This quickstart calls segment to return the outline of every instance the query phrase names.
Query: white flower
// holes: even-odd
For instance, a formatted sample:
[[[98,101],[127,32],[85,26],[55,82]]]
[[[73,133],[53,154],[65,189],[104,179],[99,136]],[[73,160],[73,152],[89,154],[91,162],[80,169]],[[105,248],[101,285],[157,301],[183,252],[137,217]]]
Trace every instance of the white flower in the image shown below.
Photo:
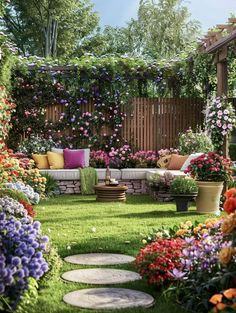
[[[91,230],[94,234],[96,231],[96,227],[92,227]]]

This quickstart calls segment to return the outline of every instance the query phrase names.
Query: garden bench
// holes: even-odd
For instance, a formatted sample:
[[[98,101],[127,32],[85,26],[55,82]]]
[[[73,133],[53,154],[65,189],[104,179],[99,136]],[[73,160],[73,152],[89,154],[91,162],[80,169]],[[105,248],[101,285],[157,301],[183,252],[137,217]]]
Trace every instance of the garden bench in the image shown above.
[[[127,168],[125,169],[110,169],[111,173],[111,177],[119,181],[123,185],[127,185],[128,189],[127,193],[132,194],[147,194],[147,187],[146,180],[153,174],[158,172],[161,176],[167,171],[166,169],[152,168]],[[54,170],[48,169],[40,170],[40,173],[46,173],[53,177],[58,183],[61,194],[80,194],[80,173],[78,169],[58,169]],[[104,182],[106,169],[101,169],[96,169],[98,176],[99,183]],[[185,175],[184,172],[176,170],[167,170],[175,176],[180,176]]]

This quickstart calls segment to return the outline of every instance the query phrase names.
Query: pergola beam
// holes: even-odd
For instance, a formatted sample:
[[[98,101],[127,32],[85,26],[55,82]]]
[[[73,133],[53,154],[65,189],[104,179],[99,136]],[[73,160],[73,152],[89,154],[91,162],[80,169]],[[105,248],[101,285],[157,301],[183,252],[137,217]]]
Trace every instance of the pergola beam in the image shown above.
[[[228,45],[232,40],[236,39],[236,29],[235,29],[227,36],[223,37],[215,42],[216,43],[212,43],[209,47],[206,47],[205,52],[206,53],[213,53],[219,50],[223,47]]]

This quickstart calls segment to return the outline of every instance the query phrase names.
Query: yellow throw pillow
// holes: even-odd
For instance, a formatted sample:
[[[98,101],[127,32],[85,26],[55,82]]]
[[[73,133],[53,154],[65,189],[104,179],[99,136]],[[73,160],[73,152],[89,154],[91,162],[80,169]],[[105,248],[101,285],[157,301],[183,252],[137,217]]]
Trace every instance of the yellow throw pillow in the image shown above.
[[[170,162],[171,156],[172,155],[167,155],[165,156],[160,158],[157,162],[157,167],[162,168],[163,168],[167,169]]]
[[[47,155],[33,154],[32,153],[33,161],[34,159],[36,165],[38,169],[49,169],[49,164]]]
[[[63,153],[47,152],[48,160],[50,168],[51,169],[63,169],[64,167],[64,160]]]

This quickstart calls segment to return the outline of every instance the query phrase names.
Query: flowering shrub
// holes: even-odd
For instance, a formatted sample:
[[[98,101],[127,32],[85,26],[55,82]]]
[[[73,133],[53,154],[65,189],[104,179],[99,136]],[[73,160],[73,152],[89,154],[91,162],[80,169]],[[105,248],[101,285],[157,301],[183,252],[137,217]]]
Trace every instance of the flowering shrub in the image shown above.
[[[194,222],[189,221],[189,220],[178,225],[173,225],[175,226],[167,228],[163,227],[157,229],[153,229],[147,236],[143,238],[143,243],[152,242],[158,239],[163,239],[180,238],[184,239],[186,238],[193,237],[199,240],[201,239],[204,234],[209,234],[213,235],[214,234],[218,231],[221,220],[220,220],[216,218],[207,218],[204,223],[200,223],[196,221]]]
[[[106,168],[107,165],[109,165],[110,160],[107,153],[101,150],[95,151],[96,150],[92,150],[90,153],[90,164],[92,167],[99,168]]]
[[[0,184],[8,182],[14,182],[17,180],[23,175],[24,171],[20,166],[19,162],[20,161],[16,159],[9,156],[10,155],[6,152],[3,153],[5,154],[0,154]]]
[[[225,200],[223,207],[224,209],[228,214],[233,213],[235,212],[236,208],[236,188],[232,188],[230,189],[226,192],[225,193],[224,195],[226,199]]]
[[[10,215],[20,218],[27,217],[27,212],[22,204],[21,204],[17,201],[7,196],[0,198],[0,212],[4,212],[5,214],[9,216]]]
[[[223,143],[224,141],[224,137],[228,136],[233,129],[235,125],[236,121],[235,112],[232,106],[228,101],[226,97],[217,97],[212,99],[208,103],[206,111],[206,127],[208,127],[208,130],[211,135],[211,138],[216,150],[222,152]]]
[[[162,175],[161,175],[157,173],[151,174],[148,180],[149,187],[150,186],[155,188],[155,190],[163,192],[168,192],[170,191],[170,187],[174,179],[174,177],[172,173],[167,171]]]
[[[213,311],[214,313],[223,312],[231,312],[235,311],[236,307],[236,288],[231,288],[226,290],[221,292],[222,293],[215,294],[210,298],[209,302],[214,305]]]
[[[162,149],[158,151],[158,156],[160,157],[164,157],[171,154],[179,154],[179,150],[177,149],[172,148],[168,149]]]
[[[30,219],[25,217],[18,220],[17,218],[11,215],[9,216],[4,212],[0,212],[0,242],[2,243],[0,247],[0,297],[1,305],[6,308],[6,303],[7,301],[14,311],[21,297],[27,289],[28,287],[29,278],[31,277],[37,280],[41,278],[48,270],[48,265],[44,258],[42,253],[46,250],[48,240],[47,236],[41,236],[40,223],[36,221],[32,223]]]
[[[6,138],[11,127],[11,123],[10,123],[12,111],[13,113],[15,106],[15,104],[11,102],[11,100],[7,98],[5,86],[0,86],[0,149],[1,151],[4,147],[4,141]]]
[[[185,242],[181,239],[177,238],[178,239],[159,239],[155,242],[152,243],[141,249],[136,259],[135,263],[141,276],[146,278],[149,284],[160,285],[168,283],[174,280],[173,276],[171,273],[174,269],[178,269],[182,267],[180,261],[182,257],[182,250],[184,246]]]
[[[156,152],[151,150],[147,150],[149,151],[138,151],[135,153],[131,155],[131,160],[135,163],[135,167],[143,168],[148,167],[155,167],[157,166],[158,156]]]
[[[232,162],[228,159],[226,159],[221,156],[217,154],[212,152],[208,152],[208,154],[204,154],[195,159],[192,160],[186,171],[186,173],[190,173],[192,177],[193,177],[197,180],[202,181],[227,181],[231,179],[231,176],[232,172],[230,168],[232,166]]]
[[[54,141],[50,138],[45,138],[41,136],[31,135],[29,138],[24,140],[18,147],[18,152],[22,153],[29,157],[33,156],[32,155],[32,153],[41,154],[45,154],[48,152],[46,151],[51,151],[51,148],[56,146],[55,145]]]
[[[28,199],[29,199],[32,204],[35,204],[39,203],[40,197],[40,195],[36,192],[34,192],[34,189],[32,187],[21,182],[18,182],[14,183],[9,183],[5,184],[6,188],[17,190],[25,194]]]
[[[22,179],[24,183],[30,185],[35,191],[35,192],[39,193],[40,197],[43,198],[44,196],[45,189],[46,183],[46,178],[42,176],[37,168],[33,168],[31,164],[31,167],[25,170]]]
[[[198,131],[194,132],[192,131],[191,126],[187,131],[179,134],[179,148],[180,154],[186,155],[184,154],[200,153],[198,152],[206,153],[210,151],[213,151],[214,149],[212,142],[210,138],[207,134],[208,133],[204,132],[200,129]]]
[[[125,145],[120,148],[114,149],[116,148],[112,147],[110,153],[109,151],[110,162],[110,166],[114,168],[123,168],[132,167],[131,162],[132,164],[131,155],[131,149],[129,145]]]

